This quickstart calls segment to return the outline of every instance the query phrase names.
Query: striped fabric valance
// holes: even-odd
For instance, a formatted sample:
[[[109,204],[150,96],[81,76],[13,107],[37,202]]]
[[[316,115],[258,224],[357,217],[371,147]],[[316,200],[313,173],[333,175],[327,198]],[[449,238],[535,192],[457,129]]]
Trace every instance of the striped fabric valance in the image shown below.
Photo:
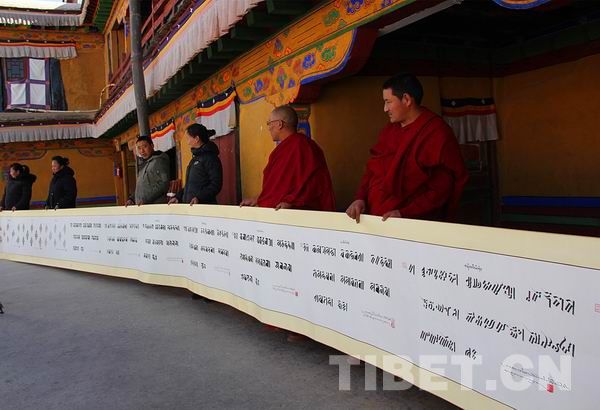
[[[83,0],[81,7],[77,4],[67,3],[60,4],[56,7],[50,8],[53,4],[48,2],[36,0],[3,0],[0,9],[0,24],[15,25],[31,25],[47,27],[75,26],[81,26],[84,22],[87,11],[89,0]]]
[[[151,136],[155,150],[167,151],[175,146],[175,141],[174,136],[176,129],[175,124],[173,119],[171,119],[166,122],[155,128],[151,129]]]
[[[253,8],[265,0],[206,0],[198,4],[197,9],[191,9],[189,18],[178,30],[173,36],[169,37],[166,43],[155,58],[144,68],[144,75],[146,83],[146,93],[148,97],[154,94],[182,67],[201,51],[225,34]],[[131,85],[108,110],[102,114],[97,123],[95,135],[99,136],[103,134],[135,108],[135,99]]]
[[[225,92],[205,101],[198,103],[196,113],[196,122],[203,125],[208,129],[212,129],[216,131],[215,137],[223,136],[229,134],[236,126],[236,114],[235,101],[236,93],[233,87]]]
[[[23,142],[43,141],[52,140],[72,139],[89,138],[93,137],[93,131],[94,125],[91,123],[59,123],[51,125],[31,125],[27,124],[6,126],[5,124],[0,125],[0,143]]]
[[[498,131],[496,109],[493,98],[463,98],[461,99],[442,99],[441,103],[443,119],[450,125],[461,144],[472,142],[478,142],[496,140],[498,139]]]
[[[78,57],[74,43],[44,43],[25,41],[4,41],[0,40],[0,58],[19,58],[23,57],[40,58],[47,58],[68,59]]]

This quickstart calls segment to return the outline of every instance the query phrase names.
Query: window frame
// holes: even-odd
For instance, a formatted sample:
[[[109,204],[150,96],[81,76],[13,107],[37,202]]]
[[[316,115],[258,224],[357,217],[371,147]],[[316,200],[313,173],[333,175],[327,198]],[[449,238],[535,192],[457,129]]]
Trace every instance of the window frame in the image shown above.
[[[50,110],[51,106],[50,71],[50,64],[48,58],[17,57],[15,58],[2,58],[2,64],[5,100],[5,109],[8,110],[23,108],[42,109]],[[24,78],[21,80],[16,80],[10,81],[8,78],[8,71],[7,66],[8,60],[22,60],[24,69]],[[30,60],[44,60],[44,66],[45,80],[34,80],[30,78]],[[46,104],[45,105],[31,103],[31,84],[38,85],[44,85],[45,89],[45,100]],[[13,104],[11,86],[14,84],[25,84],[25,104]]]

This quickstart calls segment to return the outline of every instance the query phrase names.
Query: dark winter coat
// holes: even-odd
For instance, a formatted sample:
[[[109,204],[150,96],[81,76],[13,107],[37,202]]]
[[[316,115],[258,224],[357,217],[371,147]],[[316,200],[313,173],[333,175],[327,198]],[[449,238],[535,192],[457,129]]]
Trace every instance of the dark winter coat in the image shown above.
[[[219,156],[219,150],[214,142],[210,141],[199,148],[192,149],[193,156],[188,165],[186,173],[186,181],[184,189],[180,199],[184,202],[188,203],[195,197],[198,199],[199,203],[212,204],[218,203],[216,197],[221,190],[222,186],[222,165]]]
[[[57,207],[61,209],[68,208],[75,208],[76,204],[77,190],[76,181],[74,177],[74,172],[70,167],[66,166],[54,174],[50,183],[49,192],[46,204],[47,208],[55,208]]]
[[[26,210],[30,209],[30,202],[32,194],[32,186],[38,177],[32,174],[22,172],[16,179],[9,176],[5,187],[4,194],[0,203],[1,208],[9,210],[14,207],[18,210]]]

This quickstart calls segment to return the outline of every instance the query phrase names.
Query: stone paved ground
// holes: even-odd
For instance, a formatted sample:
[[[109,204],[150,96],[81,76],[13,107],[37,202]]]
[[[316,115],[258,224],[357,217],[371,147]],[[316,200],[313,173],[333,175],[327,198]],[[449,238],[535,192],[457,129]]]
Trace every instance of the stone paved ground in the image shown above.
[[[414,387],[406,391],[382,391],[382,372],[378,372],[378,391],[365,391],[364,367],[352,366],[351,391],[338,391],[338,367],[329,365],[329,355],[340,353],[310,339],[289,343],[284,332],[269,331],[256,320],[223,304],[192,300],[186,290],[142,284],[134,281],[0,260],[0,300],[5,306],[6,313],[0,316],[0,405],[1,409],[108,409],[275,408],[339,408],[450,409],[454,407],[439,398]]]

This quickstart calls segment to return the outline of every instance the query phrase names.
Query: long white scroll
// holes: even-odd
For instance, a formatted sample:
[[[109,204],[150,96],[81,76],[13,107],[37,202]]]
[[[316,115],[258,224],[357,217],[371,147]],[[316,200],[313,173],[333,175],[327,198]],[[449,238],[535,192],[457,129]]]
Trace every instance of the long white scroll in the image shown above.
[[[598,395],[594,381],[600,361],[597,345],[600,338],[600,239],[405,220],[390,220],[384,223],[373,217],[365,217],[358,226],[343,214],[211,206],[156,206],[0,213],[0,251],[3,258],[139,279],[145,282],[185,287],[204,296],[227,303],[268,323],[296,331],[376,365],[465,408],[595,408]]]

